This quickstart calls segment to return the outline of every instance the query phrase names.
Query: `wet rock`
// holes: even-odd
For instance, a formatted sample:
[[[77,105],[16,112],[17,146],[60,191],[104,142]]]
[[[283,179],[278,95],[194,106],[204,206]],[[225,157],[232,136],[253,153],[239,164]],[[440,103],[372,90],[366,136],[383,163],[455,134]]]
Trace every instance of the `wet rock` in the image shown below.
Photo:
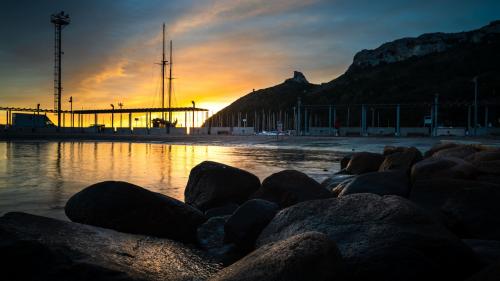
[[[359,152],[352,155],[352,157],[349,162],[346,168],[347,173],[358,175],[365,173],[378,171],[380,166],[385,158],[383,155],[376,153],[363,152]]]
[[[476,167],[479,173],[486,174],[500,175],[500,150],[486,150],[482,151],[469,155],[464,159],[469,162],[475,167]]]
[[[379,171],[398,170],[409,171],[412,166],[417,162],[422,160],[423,158],[422,154],[419,150],[414,147],[394,147],[390,153],[388,149],[384,148],[384,152],[385,158],[379,168]]]
[[[498,261],[500,261],[500,241],[496,240],[484,240],[468,239],[464,239],[463,242],[473,249],[473,250],[480,259],[483,265],[486,266],[493,264]]]
[[[332,193],[321,186],[318,182],[301,172],[294,170],[285,170],[271,175],[264,180],[260,189],[254,194],[254,198],[261,199],[276,203],[282,208],[290,206],[300,202],[317,199],[333,197]]]
[[[345,196],[350,194],[363,193],[371,193],[381,195],[396,195],[404,197],[408,197],[410,192],[410,179],[406,172],[402,171],[386,171],[382,172],[373,172],[360,175],[350,181],[341,192],[338,196]]]
[[[342,158],[340,161],[340,169],[343,170],[346,168],[347,168],[347,166],[352,157],[352,155],[347,155],[343,157]]]
[[[205,221],[205,217],[201,212],[182,202],[167,196],[147,190],[143,188],[126,182],[106,181],[89,186],[71,197],[66,204],[65,212],[69,219],[75,222],[108,228],[123,232],[164,237],[187,242],[195,240],[196,230],[199,225]]]
[[[463,159],[472,154],[476,153],[478,150],[477,148],[471,145],[457,145],[459,146],[439,150],[432,155],[432,157],[438,158],[443,157],[454,157],[458,158]]]
[[[339,251],[334,242],[325,235],[321,233],[313,232],[299,234],[278,242],[264,245],[241,260],[219,272],[211,281],[244,281],[280,280],[295,281],[306,281],[313,280],[318,281],[337,280],[342,274],[342,260]]]
[[[413,165],[411,171],[411,175],[412,181],[425,180],[439,178],[462,179],[473,179],[477,177],[478,173],[477,169],[473,165],[466,161],[455,157],[445,157],[441,158],[428,158]]]
[[[231,264],[245,255],[240,251],[237,248],[234,243],[224,243],[224,225],[230,216],[221,216],[219,217],[212,217],[199,227],[197,231],[197,241],[200,248],[206,251],[209,256],[211,256],[215,260],[225,265]]]
[[[244,251],[248,251],[252,250],[256,239],[263,229],[272,219],[279,210],[279,206],[277,204],[267,201],[259,199],[253,199],[246,202],[236,210],[232,216],[227,221],[224,227],[225,241],[235,243],[238,247]]]
[[[433,147],[424,153],[424,158],[426,158],[430,157],[435,153],[439,151],[444,149],[453,148],[459,146],[458,144],[454,143],[440,143],[433,146]]]
[[[257,246],[286,239],[294,235],[311,231],[318,231],[326,234],[337,243],[346,265],[346,271],[352,274],[352,280],[460,280],[476,271],[479,266],[474,254],[466,245],[410,201],[398,196],[380,196],[373,194],[354,194],[344,197],[304,202],[280,211],[260,235],[257,241]]]
[[[349,182],[357,176],[354,175],[334,174],[322,182],[321,185],[322,186],[328,190],[332,191],[340,184],[344,182]],[[338,193],[335,194],[338,195]]]
[[[462,238],[491,240],[500,240],[500,203],[500,185],[491,183],[466,180],[446,179],[432,179],[425,181],[419,181],[414,183],[410,194],[410,200],[414,202],[438,218],[451,230],[457,235]]]
[[[209,209],[205,212],[205,216],[208,218],[221,216],[232,215],[237,208],[240,207],[236,204],[232,203],[220,207],[216,207],[216,208]]]
[[[205,280],[221,268],[217,265],[211,262],[200,252],[175,241],[144,236],[121,233],[111,230],[36,216],[22,213],[9,213],[0,218],[0,260],[2,267],[2,280],[48,280],[55,281],[78,280],[179,280]]]
[[[260,186],[260,181],[256,176],[246,171],[233,167],[219,163],[208,161],[204,161],[193,168],[190,173],[188,182],[185,191],[185,202],[203,211],[213,208],[223,206],[227,204],[233,203],[238,205],[246,201]]]

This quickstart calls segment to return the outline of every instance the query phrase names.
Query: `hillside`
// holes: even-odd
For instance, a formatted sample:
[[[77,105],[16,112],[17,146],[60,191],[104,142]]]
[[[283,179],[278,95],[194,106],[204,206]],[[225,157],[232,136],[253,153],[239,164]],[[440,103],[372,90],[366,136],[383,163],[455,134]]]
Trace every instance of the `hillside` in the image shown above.
[[[439,94],[439,103],[447,110],[443,110],[442,121],[451,125],[462,125],[466,120],[467,105],[472,103],[474,90],[473,77],[478,76],[479,100],[481,104],[498,104],[489,108],[489,117],[496,122],[499,117],[500,91],[500,20],[473,31],[449,34],[441,33],[426,34],[415,38],[405,38],[386,43],[373,50],[364,50],[355,55],[353,63],[344,74],[329,82],[319,85],[309,84],[305,79],[298,81],[290,79],[279,85],[251,93],[237,100],[219,113],[226,116],[233,115],[239,112],[246,113],[259,112],[263,110],[268,112],[289,111],[296,105],[298,96],[302,98],[304,104],[313,104],[317,105],[334,104],[338,105],[338,120],[346,124],[345,109],[350,104],[352,116],[350,122],[358,122],[359,113],[358,104],[408,104],[402,117],[404,125],[415,126],[420,124],[424,115],[428,115],[435,94]],[[318,110],[315,124],[324,125],[327,118],[325,110]],[[382,117],[389,118],[394,112],[387,110],[382,112]],[[254,114],[248,114],[248,124],[252,124]]]

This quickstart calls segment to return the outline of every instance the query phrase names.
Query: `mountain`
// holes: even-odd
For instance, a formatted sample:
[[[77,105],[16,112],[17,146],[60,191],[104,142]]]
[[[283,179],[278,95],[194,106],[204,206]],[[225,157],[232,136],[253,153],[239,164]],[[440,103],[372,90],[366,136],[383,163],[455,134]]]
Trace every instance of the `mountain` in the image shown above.
[[[346,125],[348,118],[352,125],[359,121],[360,104],[379,104],[372,108],[382,108],[381,104],[403,104],[402,125],[409,126],[420,126],[424,116],[429,115],[430,107],[435,95],[439,94],[439,102],[445,110],[442,110],[441,120],[448,125],[463,126],[466,121],[467,106],[472,103],[474,92],[473,77],[478,76],[479,104],[497,104],[489,106],[489,117],[496,122],[500,116],[500,20],[478,29],[459,33],[435,33],[425,34],[415,38],[405,38],[386,43],[373,50],[362,50],[355,55],[351,65],[344,74],[329,82],[318,85],[312,84],[299,72],[295,72],[293,77],[276,86],[256,91],[241,98],[222,110],[214,118],[221,116],[232,116],[240,112],[249,116],[248,124],[252,124],[256,112],[276,112],[283,111],[293,115],[293,108],[297,103],[297,98],[301,97],[303,104],[318,105],[336,104],[338,108],[338,120]],[[312,122],[317,125],[325,125],[328,113],[318,107]],[[380,110],[383,119],[391,119],[394,115],[393,106],[385,106],[388,110]],[[346,117],[348,104],[351,116]],[[228,122],[230,118],[220,118]]]

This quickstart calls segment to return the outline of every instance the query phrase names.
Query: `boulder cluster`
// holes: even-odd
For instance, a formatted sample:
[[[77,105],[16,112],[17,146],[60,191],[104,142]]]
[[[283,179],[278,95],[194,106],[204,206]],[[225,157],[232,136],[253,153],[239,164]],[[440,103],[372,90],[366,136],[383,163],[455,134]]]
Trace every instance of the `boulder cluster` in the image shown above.
[[[65,206],[66,215],[73,222],[66,222],[20,213],[10,213],[0,218],[0,262],[7,269],[2,273],[10,280],[283,280],[350,280],[500,280],[500,150],[484,146],[443,143],[423,153],[414,147],[385,147],[382,153],[360,152],[345,156],[341,163],[341,170],[320,183],[300,171],[286,170],[273,174],[261,181],[255,175],[237,168],[210,161],[202,162],[191,170],[183,202],[129,183],[109,181],[92,185],[73,195]],[[16,270],[18,263],[28,270]]]

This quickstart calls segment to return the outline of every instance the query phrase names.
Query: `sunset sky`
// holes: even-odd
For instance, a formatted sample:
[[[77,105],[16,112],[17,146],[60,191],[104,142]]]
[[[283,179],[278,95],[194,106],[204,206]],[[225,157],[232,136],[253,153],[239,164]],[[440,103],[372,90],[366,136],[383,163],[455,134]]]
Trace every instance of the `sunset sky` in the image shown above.
[[[292,75],[293,70],[301,70],[311,82],[318,83],[330,81],[345,71],[357,51],[376,47],[384,42],[407,36],[415,36],[428,32],[456,32],[478,28],[500,17],[500,1],[400,1],[270,0],[174,1],[107,0],[66,1],[47,0],[2,0],[0,5],[0,106],[24,106],[35,107],[38,102],[45,108],[53,108],[53,27],[49,20],[52,13],[62,10],[70,14],[72,22],[63,32],[63,87],[63,108],[69,108],[68,97],[74,96],[74,108],[108,108],[110,103],[124,102],[125,107],[160,107],[160,66],[156,64],[161,58],[161,25],[166,22],[168,40],[174,41],[174,106],[189,106],[192,99],[200,106],[215,112],[253,89],[265,88],[281,82]]]

